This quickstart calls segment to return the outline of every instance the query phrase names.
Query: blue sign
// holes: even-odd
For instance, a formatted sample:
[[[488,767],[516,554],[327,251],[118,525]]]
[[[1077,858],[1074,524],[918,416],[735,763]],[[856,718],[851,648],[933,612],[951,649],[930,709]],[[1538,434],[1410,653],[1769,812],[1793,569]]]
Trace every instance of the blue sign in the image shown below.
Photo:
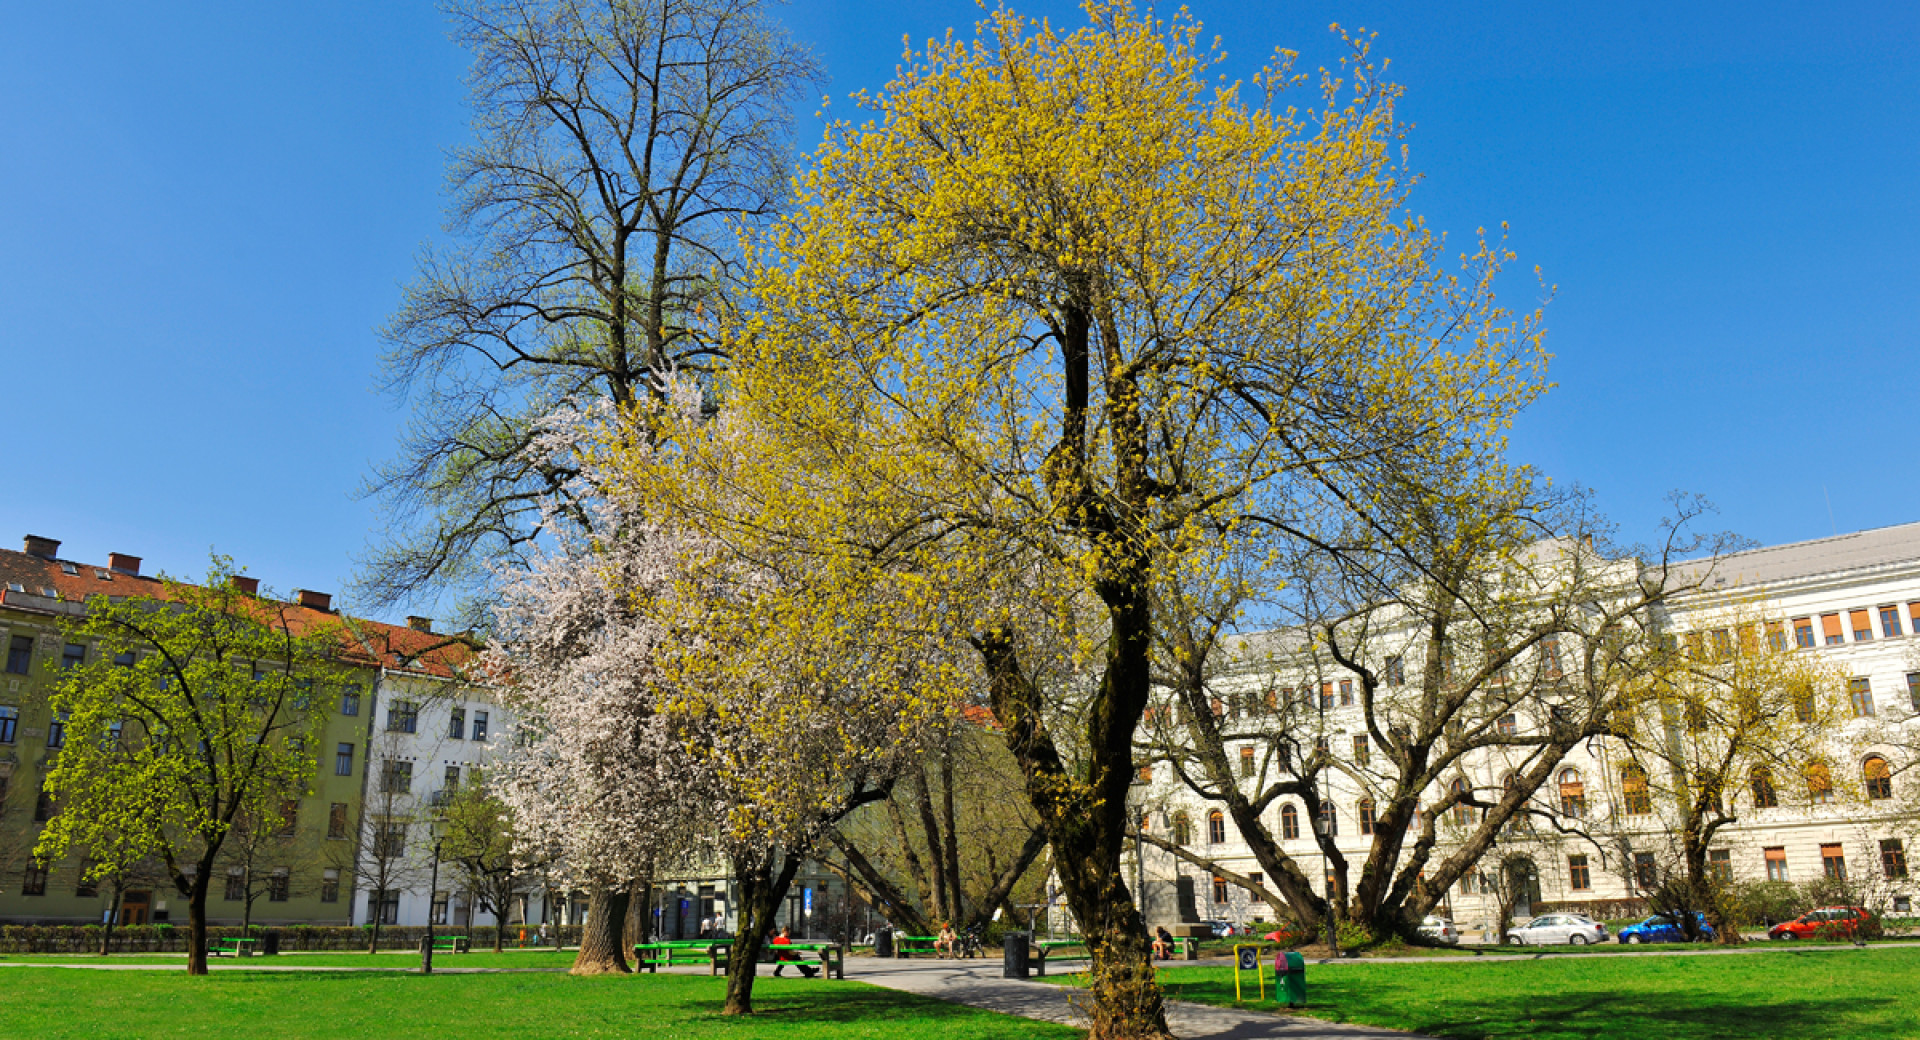
[[[807,887],[803,889],[803,906],[805,914],[811,914],[813,909],[813,888]]]

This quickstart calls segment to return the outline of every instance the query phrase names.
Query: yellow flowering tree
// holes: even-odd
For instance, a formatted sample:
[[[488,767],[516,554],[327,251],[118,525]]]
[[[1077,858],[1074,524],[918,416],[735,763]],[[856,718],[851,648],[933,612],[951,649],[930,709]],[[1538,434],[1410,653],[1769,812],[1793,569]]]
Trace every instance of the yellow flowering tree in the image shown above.
[[[1541,386],[1536,328],[1497,306],[1491,288],[1506,255],[1483,244],[1458,273],[1443,269],[1440,244],[1406,209],[1394,99],[1356,41],[1343,72],[1322,74],[1311,114],[1286,103],[1302,85],[1283,53],[1246,88],[1213,79],[1221,55],[1185,15],[1159,22],[1119,4],[1089,3],[1087,24],[1069,33],[1001,9],[977,27],[977,39],[931,41],[881,94],[857,98],[871,118],[835,125],[797,181],[794,211],[755,245],[749,295],[729,319],[727,403],[758,443],[751,453],[709,447],[722,434],[693,427],[673,432],[674,458],[708,485],[650,470],[633,478],[741,551],[805,558],[811,624],[829,624],[883,587],[919,625],[967,646],[1049,840],[1069,905],[1091,944],[1094,1037],[1164,1036],[1164,1016],[1140,916],[1120,872],[1135,728],[1148,699],[1159,593],[1231,583],[1271,594],[1275,563],[1329,509],[1363,514],[1384,473],[1456,472],[1496,453],[1503,425]]]

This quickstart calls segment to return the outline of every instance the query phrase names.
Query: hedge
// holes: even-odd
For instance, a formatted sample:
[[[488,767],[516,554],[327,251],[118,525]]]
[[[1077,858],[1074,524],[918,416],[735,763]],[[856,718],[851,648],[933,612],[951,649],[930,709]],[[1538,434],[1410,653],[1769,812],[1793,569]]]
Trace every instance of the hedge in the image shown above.
[[[278,934],[282,952],[367,950],[371,940],[372,927],[292,925],[271,927],[208,926],[209,939]],[[0,925],[0,953],[98,954],[103,925]],[[182,925],[161,924],[114,927],[109,952],[124,953],[186,952],[188,929]],[[380,928],[379,949],[416,950],[427,929],[422,926],[388,926]],[[435,926],[436,935],[469,934],[474,949],[491,948],[494,938],[493,925],[464,929]],[[561,945],[578,945],[580,926],[548,926],[549,940],[557,939]],[[511,947],[518,942],[523,926],[511,923],[506,929],[505,943]],[[530,943],[538,933],[538,925],[523,927]]]

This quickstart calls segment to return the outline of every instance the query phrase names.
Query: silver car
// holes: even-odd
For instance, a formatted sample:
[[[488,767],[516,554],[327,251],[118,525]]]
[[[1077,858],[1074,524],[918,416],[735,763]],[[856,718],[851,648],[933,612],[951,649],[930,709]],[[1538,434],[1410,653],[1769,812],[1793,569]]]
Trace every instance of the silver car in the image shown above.
[[[1460,942],[1461,936],[1453,922],[1441,917],[1430,915],[1424,918],[1419,928],[1419,934],[1426,938],[1450,945],[1456,945]]]
[[[1609,942],[1609,937],[1605,925],[1581,914],[1562,913],[1542,915],[1533,919],[1523,926],[1508,930],[1508,944],[1521,945],[1587,944]]]

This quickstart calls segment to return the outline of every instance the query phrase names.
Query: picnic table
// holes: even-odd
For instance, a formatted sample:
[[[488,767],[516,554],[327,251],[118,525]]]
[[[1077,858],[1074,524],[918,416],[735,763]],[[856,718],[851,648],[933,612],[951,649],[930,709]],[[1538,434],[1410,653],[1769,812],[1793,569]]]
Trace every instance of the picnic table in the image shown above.
[[[223,956],[242,957],[252,956],[255,952],[258,940],[251,938],[215,938],[208,941],[207,955],[211,957]]]
[[[1037,976],[1045,978],[1047,961],[1053,951],[1068,947],[1085,947],[1085,941],[1080,939],[1072,940],[1038,940],[1031,943],[1033,950],[1031,958]]]

